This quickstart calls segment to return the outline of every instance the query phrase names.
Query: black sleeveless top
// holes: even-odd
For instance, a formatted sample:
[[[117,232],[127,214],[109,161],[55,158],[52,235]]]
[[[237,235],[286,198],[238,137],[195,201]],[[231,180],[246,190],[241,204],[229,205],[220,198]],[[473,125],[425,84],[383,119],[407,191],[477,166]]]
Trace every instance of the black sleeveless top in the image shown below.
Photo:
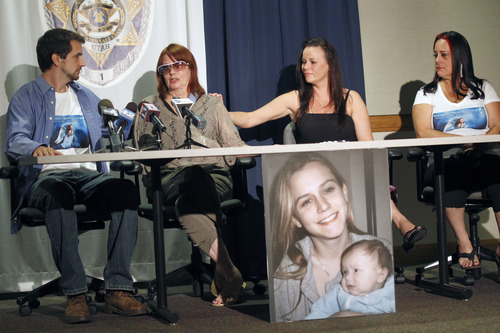
[[[343,127],[339,127],[339,114],[335,113],[323,114],[307,113],[295,123],[296,127],[295,132],[296,143],[318,143],[328,141],[357,141],[354,123],[352,117],[346,114],[345,117]],[[346,95],[346,100],[348,99],[349,91]],[[345,108],[345,102],[343,107]]]
[[[357,141],[353,119],[349,115],[345,115],[344,127],[339,128],[338,121],[338,113],[332,114],[307,114],[296,123],[296,130],[295,135],[297,143],[317,143],[327,141]]]

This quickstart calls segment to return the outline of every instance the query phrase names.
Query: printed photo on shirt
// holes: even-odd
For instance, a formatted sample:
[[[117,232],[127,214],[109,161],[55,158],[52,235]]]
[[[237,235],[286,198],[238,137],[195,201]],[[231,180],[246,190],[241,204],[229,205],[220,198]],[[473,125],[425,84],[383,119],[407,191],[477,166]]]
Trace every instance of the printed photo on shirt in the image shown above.
[[[88,130],[83,115],[72,116],[74,115],[67,115],[65,116],[55,116],[55,120],[50,143],[51,147],[57,150],[75,148],[87,148],[89,145],[89,137]]]
[[[486,111],[484,107],[475,107],[471,108],[435,113],[433,115],[433,126],[435,130],[441,131],[447,133],[459,135],[476,135],[485,133],[488,125],[488,120]]]

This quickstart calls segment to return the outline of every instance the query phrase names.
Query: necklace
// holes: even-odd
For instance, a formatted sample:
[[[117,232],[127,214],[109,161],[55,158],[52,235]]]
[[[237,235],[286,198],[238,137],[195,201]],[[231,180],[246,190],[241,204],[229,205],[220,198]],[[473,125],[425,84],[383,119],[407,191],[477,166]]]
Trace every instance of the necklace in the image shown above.
[[[317,99],[313,96],[314,101],[315,101],[319,104],[321,109],[324,107],[320,101],[319,100],[315,100]]]
[[[315,251],[312,251],[312,255],[316,260],[320,267],[322,268],[326,275],[329,281],[331,279],[331,275],[330,274],[326,268],[323,264],[320,258],[315,253]]]

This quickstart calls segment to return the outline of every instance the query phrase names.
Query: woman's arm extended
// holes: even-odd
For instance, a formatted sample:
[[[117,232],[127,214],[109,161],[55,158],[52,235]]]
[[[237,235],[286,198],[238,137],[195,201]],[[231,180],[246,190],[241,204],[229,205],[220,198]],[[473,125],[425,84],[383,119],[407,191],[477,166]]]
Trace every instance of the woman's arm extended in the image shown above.
[[[242,128],[250,128],[272,120],[278,119],[288,115],[291,115],[296,112],[299,106],[298,97],[298,91],[292,91],[277,97],[267,104],[257,110],[249,112],[229,112],[232,120],[235,125]]]

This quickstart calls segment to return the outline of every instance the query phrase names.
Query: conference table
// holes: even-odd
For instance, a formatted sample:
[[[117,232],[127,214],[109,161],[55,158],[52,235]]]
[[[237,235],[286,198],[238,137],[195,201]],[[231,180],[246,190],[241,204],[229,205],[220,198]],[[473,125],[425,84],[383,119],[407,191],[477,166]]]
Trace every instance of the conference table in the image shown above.
[[[97,153],[93,154],[46,156],[24,158],[18,162],[22,165],[45,164],[80,162],[97,162],[101,161],[110,162],[128,160],[138,161],[151,167],[152,172],[153,194],[153,224],[155,263],[155,270],[157,282],[157,300],[152,306],[155,313],[173,324],[179,320],[178,315],[167,307],[163,224],[160,167],[169,161],[181,158],[224,156],[259,156],[267,154],[296,153],[316,151],[321,152],[370,149],[391,149],[415,147],[421,147],[433,152],[435,164],[435,183],[438,245],[439,275],[438,281],[423,280],[419,282],[423,288],[438,294],[459,299],[468,299],[473,295],[470,289],[450,285],[448,273],[445,209],[442,202],[444,188],[443,157],[443,152],[455,146],[470,143],[483,143],[500,142],[500,135],[485,135],[481,136],[427,138],[347,142],[328,142],[313,144],[277,145],[213,148],[206,149],[202,148],[173,150],[158,150]]]

